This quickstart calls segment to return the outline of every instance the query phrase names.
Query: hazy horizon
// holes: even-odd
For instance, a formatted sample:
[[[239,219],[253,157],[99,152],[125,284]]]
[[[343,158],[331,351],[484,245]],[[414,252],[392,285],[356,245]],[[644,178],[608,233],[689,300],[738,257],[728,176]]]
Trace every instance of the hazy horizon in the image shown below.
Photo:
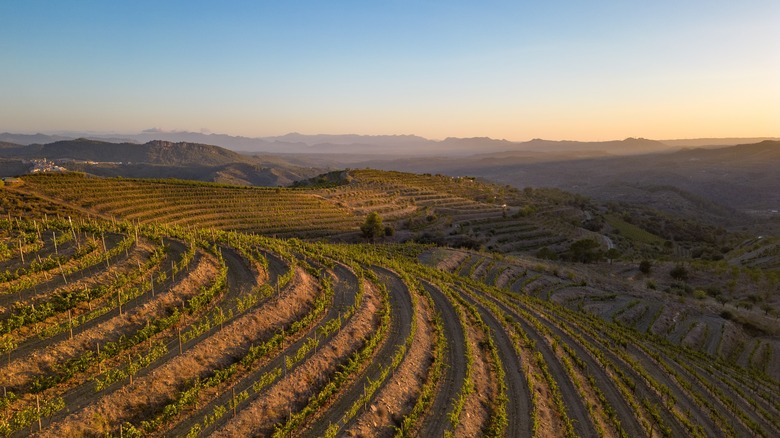
[[[588,2],[558,1],[543,4],[397,1],[385,4],[297,2],[273,4],[234,1],[211,4],[184,2],[7,2],[0,5],[0,14],[7,19],[0,31],[0,54],[6,62],[0,73],[0,131],[19,133],[93,132],[97,135],[136,133],[155,127],[167,132],[184,131],[250,137],[280,136],[293,132],[315,135],[416,135],[430,139],[485,137],[521,142],[533,139],[603,141],[628,138],[675,139],[779,137],[780,130],[780,3],[764,0],[734,3],[725,1],[659,2],[639,4],[611,1]]]
[[[517,139],[486,136],[472,137],[463,137],[449,136],[433,138],[411,133],[393,133],[359,134],[347,132],[335,133],[312,133],[293,131],[277,134],[254,136],[246,136],[223,132],[171,130],[163,130],[151,128],[134,132],[128,131],[98,131],[76,130],[46,130],[42,129],[25,131],[13,131],[0,129],[0,134],[25,135],[42,135],[56,137],[69,137],[75,139],[81,137],[93,137],[97,139],[107,139],[114,136],[117,140],[125,137],[130,138],[142,135],[158,133],[162,135],[195,134],[233,137],[237,138],[258,139],[278,138],[296,135],[311,137],[327,136],[338,137],[358,136],[363,137],[416,137],[426,140],[440,142],[450,139],[478,139],[482,138],[515,143],[523,143],[538,140],[556,142],[574,142],[591,143],[619,141],[632,139],[657,141],[662,143],[667,142],[704,141],[709,140],[718,141],[729,140],[780,139],[780,136],[765,136],[755,135],[739,137],[728,136],[722,137],[657,138],[648,138],[636,136],[631,136],[623,138],[608,138],[593,140],[585,140],[577,138],[546,138],[538,137]]]

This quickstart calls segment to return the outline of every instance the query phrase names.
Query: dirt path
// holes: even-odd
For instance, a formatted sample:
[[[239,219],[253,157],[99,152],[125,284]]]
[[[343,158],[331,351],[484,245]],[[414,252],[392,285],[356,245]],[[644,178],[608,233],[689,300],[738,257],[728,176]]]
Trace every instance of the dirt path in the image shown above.
[[[634,368],[623,361],[613,350],[614,346],[609,346],[606,349],[603,342],[594,338],[591,334],[579,327],[579,323],[568,320],[585,340],[600,349],[608,360],[617,366],[631,378],[636,384],[635,392],[637,396],[641,395],[659,406],[664,406],[664,402],[656,392]],[[669,377],[664,371],[659,369],[657,364],[644,361],[651,360],[644,353],[638,354],[632,354],[630,350],[631,357],[642,362],[642,368],[648,371],[654,379],[672,389],[676,388],[669,379]],[[667,426],[671,428],[673,436],[687,436],[687,431],[667,409],[661,409],[660,413],[664,420]],[[549,316],[562,321],[566,320],[566,316],[556,315]],[[521,303],[515,301],[515,303],[529,310]],[[687,405],[690,410],[692,405]],[[694,405],[694,409],[699,409]]]
[[[288,354],[294,355],[296,350],[289,349],[277,356],[263,368],[267,371],[274,369],[287,370],[254,396],[252,401],[245,406],[221,428],[214,432],[213,436],[225,437],[244,436],[268,436],[274,431],[274,425],[286,423],[292,413],[296,413],[305,408],[313,397],[329,384],[330,379],[342,369],[342,365],[348,361],[354,352],[358,351],[364,344],[364,339],[369,338],[379,325],[378,309],[383,306],[380,295],[370,283],[365,283],[364,295],[360,306],[348,322],[327,339],[328,341],[288,368],[283,364]],[[260,376],[255,372],[255,378]]]
[[[363,394],[363,387],[378,379],[383,368],[388,365],[399,346],[403,345],[410,333],[413,314],[411,297],[408,289],[401,279],[393,272],[387,269],[374,266],[372,268],[387,287],[389,296],[391,311],[390,329],[384,342],[375,355],[373,361],[363,373],[358,380],[354,382],[346,392],[341,394],[337,400],[328,408],[327,413],[323,415],[304,431],[306,436],[322,436],[331,423],[340,422],[344,415]],[[373,403],[376,396],[376,392],[369,402]],[[349,425],[351,421],[346,424],[341,424],[341,428]]]
[[[61,341],[67,338],[70,334],[65,331],[50,337],[40,338],[37,333],[43,330],[42,326],[67,322],[67,314],[63,312],[52,316],[45,321],[39,322],[36,330],[35,324],[31,324],[16,332],[19,336],[18,346],[12,353],[13,357],[22,357],[43,346]],[[110,284],[115,280],[110,278],[118,273],[136,269],[138,261],[143,260],[143,255],[148,255],[152,249],[143,244],[143,254],[135,253],[127,260],[121,264],[113,264],[111,271],[99,271],[95,274],[84,278],[78,282],[68,283],[74,288],[91,287],[102,284]],[[108,313],[79,325],[73,327],[74,336],[114,316],[110,311]],[[129,311],[133,308],[145,302],[150,298],[145,294],[123,303],[123,309]],[[91,304],[95,310],[105,305],[113,296],[105,296],[97,300],[93,300]],[[83,302],[75,306],[73,316],[75,318],[90,310],[85,309],[85,303]],[[136,286],[134,281],[123,286],[122,290]],[[179,253],[173,252],[180,257],[183,250]],[[80,306],[81,310],[77,311]],[[140,281],[144,279],[136,279]]]
[[[467,301],[476,306],[481,316],[490,329],[505,371],[505,382],[507,386],[508,403],[506,409],[508,424],[505,435],[512,437],[531,437],[531,395],[523,371],[522,363],[515,350],[512,342],[504,328],[491,312],[467,294],[461,294]],[[471,293],[480,293],[475,291]]]
[[[441,316],[444,333],[448,347],[445,354],[445,368],[437,389],[435,397],[421,426],[419,435],[429,437],[441,437],[450,426],[449,415],[453,408],[453,403],[462,388],[466,370],[465,335],[454,307],[447,297],[430,283],[422,283],[431,296],[435,306]]]
[[[562,397],[566,406],[566,414],[572,420],[575,432],[580,436],[585,437],[593,437],[598,435],[592,422],[588,411],[584,404],[570,377],[548,344],[544,336],[540,333],[528,322],[509,307],[503,306],[502,310],[509,313],[520,325],[531,340],[534,341],[537,349],[542,355],[551,374],[559,386]]]
[[[10,367],[5,367],[9,385],[26,385],[35,376],[48,374],[52,367],[95,348],[96,343],[112,342],[143,327],[148,319],[164,313],[166,308],[176,305],[183,298],[190,296],[216,272],[216,260],[205,260],[192,274],[174,287],[182,290],[179,294],[173,289],[159,294],[142,304],[129,306],[120,318],[117,309],[95,320],[93,324],[74,335],[73,339],[68,339],[60,333],[58,342],[54,342],[50,339],[42,341],[48,347],[33,349],[33,345],[26,345],[19,353],[18,359],[12,361]]]
[[[338,264],[333,269],[336,279],[333,285],[334,291],[333,302],[324,317],[307,331],[296,336],[295,341],[290,343],[281,351],[275,354],[274,358],[245,376],[241,377],[231,386],[223,390],[221,394],[211,399],[181,422],[173,427],[169,434],[178,436],[187,434],[197,422],[201,421],[205,415],[209,414],[218,406],[225,406],[231,401],[233,392],[238,394],[250,388],[261,375],[283,366],[284,358],[292,355],[305,343],[308,338],[327,322],[338,318],[345,308],[353,304],[358,290],[358,279],[352,271],[342,265]],[[277,275],[283,272],[287,267],[278,257],[269,254],[265,254],[269,262],[269,270],[276,271]],[[202,435],[208,435],[218,429],[230,420],[230,416],[224,416],[211,426],[202,430]],[[236,405],[239,412],[258,398],[258,394],[252,394],[249,398]],[[322,346],[328,343],[335,335],[335,333],[330,336],[320,340]]]
[[[569,322],[562,319],[557,319],[555,323],[538,313],[535,313],[536,318],[549,329],[565,343],[573,349],[579,359],[583,360],[587,365],[587,370],[594,378],[609,403],[617,413],[621,425],[629,436],[638,436],[643,435],[644,431],[632,408],[628,404],[615,385],[613,380],[607,374],[600,364],[595,361],[588,351],[559,327],[560,325]],[[604,346],[600,344],[594,344],[599,350],[604,351]]]
[[[126,381],[117,382],[101,393],[95,393],[93,384],[87,381],[67,393],[66,398],[71,402],[68,406],[71,412],[83,412],[83,415],[72,414],[53,426],[55,430],[73,432],[77,430],[67,423],[82,421],[85,426],[95,425],[94,418],[85,419],[80,417],[91,414],[113,418],[123,412],[119,418],[125,420],[132,419],[132,415],[145,415],[150,407],[159,402],[160,394],[173,389],[178,381],[190,375],[191,371],[197,371],[197,367],[188,367],[187,362],[194,359],[201,365],[217,360],[213,356],[222,350],[228,357],[236,345],[242,344],[234,338],[243,338],[236,328],[247,322],[236,319],[227,325],[228,330],[232,325],[233,331],[227,330],[210,337],[203,335],[184,345],[184,354],[180,355],[177,348],[178,338],[174,332],[172,336],[169,329],[163,341],[168,346],[168,353],[152,365],[142,370],[136,377],[136,382],[148,381],[146,394],[140,394],[144,385],[128,385]],[[223,254],[229,274],[236,278],[232,295],[229,291],[220,298],[223,300],[253,286],[255,274],[232,250],[224,249]],[[209,346],[221,342],[230,347],[221,349]],[[139,411],[137,405],[140,401],[146,405]],[[192,275],[187,275],[183,281],[189,280]],[[106,404],[115,408],[106,410]],[[57,414],[54,419],[59,419],[61,414]],[[181,371],[182,367],[189,369]],[[101,424],[100,428],[107,427]]]
[[[411,410],[420,394],[420,389],[428,377],[433,357],[432,352],[435,348],[432,327],[434,323],[433,312],[431,307],[426,299],[418,299],[418,311],[415,315],[416,327],[413,341],[406,356],[384,386],[379,390],[375,400],[364,413],[356,418],[344,434],[350,436],[393,437],[395,432],[394,427],[401,426],[403,419]]]

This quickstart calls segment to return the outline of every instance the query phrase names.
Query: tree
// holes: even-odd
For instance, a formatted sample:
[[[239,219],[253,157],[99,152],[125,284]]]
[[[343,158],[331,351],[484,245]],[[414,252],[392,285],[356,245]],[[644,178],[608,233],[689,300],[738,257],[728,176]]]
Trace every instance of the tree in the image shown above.
[[[571,244],[569,249],[565,254],[567,260],[584,263],[589,263],[598,261],[604,255],[598,250],[599,246],[597,242],[591,239],[582,239]]]
[[[360,228],[363,236],[373,241],[379,236],[383,235],[385,230],[384,229],[381,216],[375,212],[370,212],[365,221]]]
[[[639,270],[644,274],[650,274],[652,270],[652,262],[649,260],[642,260],[639,265]]]
[[[612,260],[616,259],[620,257],[620,251],[615,248],[609,248],[604,255],[609,261],[611,264]]]

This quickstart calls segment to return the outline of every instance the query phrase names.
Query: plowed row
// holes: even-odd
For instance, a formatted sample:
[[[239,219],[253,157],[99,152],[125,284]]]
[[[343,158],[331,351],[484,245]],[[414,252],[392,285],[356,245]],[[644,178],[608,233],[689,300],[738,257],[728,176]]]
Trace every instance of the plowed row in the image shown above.
[[[580,311],[543,299],[561,286],[543,276],[479,259],[474,253],[435,265],[430,247],[411,245],[341,245],[277,239],[193,226],[173,226],[32,215],[0,221],[0,242],[13,250],[0,262],[6,275],[0,285],[0,320],[3,330],[2,385],[0,432],[5,435],[77,436],[82,435],[139,436],[540,436],[780,436],[780,405],[777,376],[740,367]]]

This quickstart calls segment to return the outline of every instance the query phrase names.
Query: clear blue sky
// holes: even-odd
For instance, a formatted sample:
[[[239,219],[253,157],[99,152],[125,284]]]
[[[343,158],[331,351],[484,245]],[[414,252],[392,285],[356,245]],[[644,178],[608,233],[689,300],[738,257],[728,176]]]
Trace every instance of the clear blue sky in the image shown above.
[[[0,0],[0,131],[25,132],[84,131],[130,133],[150,128],[214,132],[250,136],[278,135],[293,131],[305,133],[417,134],[431,138],[481,136],[522,140],[533,138],[597,140],[639,136],[657,139],[736,136],[780,136],[780,2],[776,0],[534,1],[161,1],[80,1]]]

